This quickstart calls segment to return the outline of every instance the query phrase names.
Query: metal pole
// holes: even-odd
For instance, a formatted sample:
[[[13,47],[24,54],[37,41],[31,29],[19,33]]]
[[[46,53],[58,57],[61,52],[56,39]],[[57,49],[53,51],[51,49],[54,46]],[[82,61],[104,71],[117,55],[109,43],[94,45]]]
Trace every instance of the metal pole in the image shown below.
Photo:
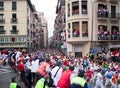
[[[90,48],[94,47],[93,46],[93,26],[94,18],[93,20],[94,14],[94,1],[92,1],[92,20],[91,33],[91,39]]]

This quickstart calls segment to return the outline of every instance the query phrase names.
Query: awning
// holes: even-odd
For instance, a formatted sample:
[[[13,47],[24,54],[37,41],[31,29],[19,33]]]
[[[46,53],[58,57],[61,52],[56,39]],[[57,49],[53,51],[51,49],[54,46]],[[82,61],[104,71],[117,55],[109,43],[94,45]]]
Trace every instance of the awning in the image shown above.
[[[110,48],[120,48],[120,45],[110,45]]]

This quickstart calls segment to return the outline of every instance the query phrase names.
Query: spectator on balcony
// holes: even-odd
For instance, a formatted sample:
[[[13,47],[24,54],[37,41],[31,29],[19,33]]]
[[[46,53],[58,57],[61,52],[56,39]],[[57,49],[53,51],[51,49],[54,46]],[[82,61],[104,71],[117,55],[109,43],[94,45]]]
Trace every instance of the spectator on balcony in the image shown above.
[[[98,39],[101,40],[103,39],[104,35],[104,31],[100,29],[98,32]]]
[[[106,8],[104,8],[104,16],[107,17],[108,17],[109,10]]]
[[[80,33],[79,29],[77,29],[76,32],[76,37],[79,37]]]
[[[104,11],[103,7],[99,7],[98,10],[98,17],[103,17],[104,15]]]
[[[118,30],[117,35],[118,40],[120,40],[120,30],[119,32]]]
[[[76,9],[74,10],[75,14],[79,14],[79,9]]]
[[[112,38],[113,40],[117,40],[117,37],[118,31],[115,27],[112,32]]]
[[[104,39],[106,40],[110,39],[108,38],[109,36],[109,31],[105,30],[104,31]]]
[[[83,36],[86,37],[88,37],[88,31],[87,29],[84,33],[83,31]]]
[[[79,37],[80,31],[79,33],[79,29],[74,29],[73,32],[73,37]]]
[[[82,10],[82,14],[87,14],[87,9],[83,8]]]

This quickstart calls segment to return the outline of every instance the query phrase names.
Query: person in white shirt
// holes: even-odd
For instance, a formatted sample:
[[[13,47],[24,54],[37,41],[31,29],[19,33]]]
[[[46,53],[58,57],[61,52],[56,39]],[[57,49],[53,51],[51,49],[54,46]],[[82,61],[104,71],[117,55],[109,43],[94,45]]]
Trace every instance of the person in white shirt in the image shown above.
[[[59,80],[62,74],[63,68],[62,69],[62,64],[59,60],[58,62],[57,60],[56,65],[52,70],[51,72],[53,81],[54,81],[53,84],[55,86],[57,86]]]
[[[95,88],[104,88],[103,83],[103,77],[101,73],[103,72],[101,71],[103,70],[99,69],[97,74],[96,75],[96,83]]]
[[[32,60],[32,64],[31,68],[32,78],[33,85],[34,87],[37,82],[37,76],[36,72],[39,66],[39,59],[35,59],[37,60]]]

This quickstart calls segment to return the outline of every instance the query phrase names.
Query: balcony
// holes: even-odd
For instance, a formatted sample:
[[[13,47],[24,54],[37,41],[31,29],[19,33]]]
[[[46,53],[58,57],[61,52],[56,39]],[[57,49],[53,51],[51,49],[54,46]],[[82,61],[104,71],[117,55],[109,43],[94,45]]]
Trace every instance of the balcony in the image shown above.
[[[120,13],[110,13],[109,16],[110,20],[113,21],[118,21],[120,18]]]
[[[0,34],[5,34],[6,30],[0,30]]]
[[[111,3],[112,3],[116,4],[117,2],[117,0],[106,0],[109,1]]]
[[[107,21],[108,17],[108,13],[103,11],[98,11],[97,14],[97,19],[100,21]]]
[[[77,10],[72,10],[72,15],[79,15],[79,9],[75,9]]]
[[[114,41],[118,41],[119,40],[120,42],[120,33],[118,34],[111,34],[109,35],[105,34],[107,35],[103,34],[103,35],[98,34],[98,40],[103,41],[108,41],[106,40],[111,41],[111,40]]]
[[[111,34],[111,40],[120,40],[120,33],[116,34]]]
[[[18,21],[18,19],[16,18],[11,18],[11,23],[17,23]]]
[[[19,30],[10,30],[11,34],[18,34]]]
[[[98,0],[96,1],[102,2],[106,2],[108,0]]]
[[[0,19],[0,23],[5,23],[5,19]]]

